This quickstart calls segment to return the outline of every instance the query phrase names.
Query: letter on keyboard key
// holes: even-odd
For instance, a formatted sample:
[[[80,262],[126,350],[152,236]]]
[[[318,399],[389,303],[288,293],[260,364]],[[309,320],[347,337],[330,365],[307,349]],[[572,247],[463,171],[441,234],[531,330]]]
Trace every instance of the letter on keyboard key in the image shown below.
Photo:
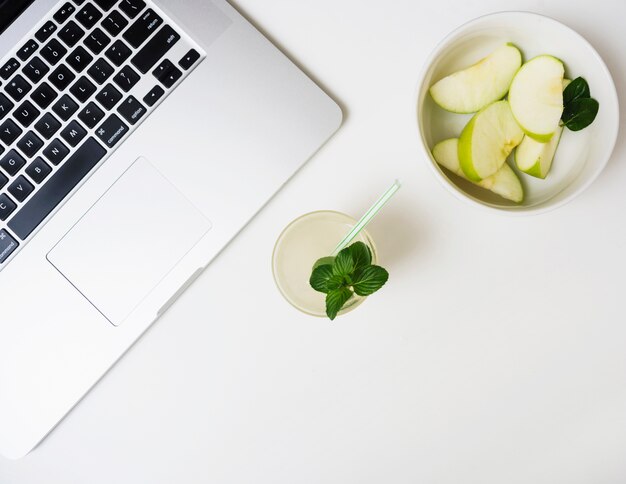
[[[162,18],[155,13],[152,9],[148,9],[129,27],[123,35],[123,37],[132,47],[137,48],[162,24]]]
[[[148,72],[156,63],[159,59],[165,55],[176,42],[180,39],[180,35],[173,30],[169,25],[163,26],[137,54],[132,58],[131,62],[144,74]]]
[[[136,124],[140,119],[146,112],[146,108],[133,96],[129,96],[118,108],[118,112],[132,125]]]
[[[13,217],[8,224],[9,228],[22,240],[26,239],[54,209],[99,162],[106,155],[106,151],[94,138],[90,137],[78,149],[40,188],[31,198]]]
[[[16,208],[16,204],[5,194],[0,194],[0,221],[5,221],[13,212]]]
[[[114,146],[128,131],[128,126],[120,120],[118,116],[112,113],[96,131],[96,133],[101,140],[110,148]]]

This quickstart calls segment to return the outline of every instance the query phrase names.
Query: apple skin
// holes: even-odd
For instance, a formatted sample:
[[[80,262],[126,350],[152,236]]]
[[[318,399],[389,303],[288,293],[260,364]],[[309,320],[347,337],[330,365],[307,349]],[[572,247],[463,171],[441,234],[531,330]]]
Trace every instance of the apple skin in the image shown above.
[[[464,128],[459,138],[458,152],[461,168],[470,181],[478,182],[485,178],[494,174],[503,164],[511,152],[523,139],[523,131],[517,124],[511,112],[507,101],[496,101],[476,113]],[[489,173],[479,173],[473,163],[473,157],[472,146],[476,124],[480,117],[485,115],[486,111],[492,109],[499,109],[506,106],[506,115],[509,119],[503,120],[509,123],[508,127],[514,131],[513,135],[510,139],[502,140],[502,144],[493,148],[498,155],[497,168],[493,171]]]
[[[478,112],[468,123],[464,128],[459,138],[458,149],[459,160],[462,171],[469,180],[475,182],[480,182],[482,179],[475,170],[471,160],[472,159],[471,152],[472,147],[471,142]]]

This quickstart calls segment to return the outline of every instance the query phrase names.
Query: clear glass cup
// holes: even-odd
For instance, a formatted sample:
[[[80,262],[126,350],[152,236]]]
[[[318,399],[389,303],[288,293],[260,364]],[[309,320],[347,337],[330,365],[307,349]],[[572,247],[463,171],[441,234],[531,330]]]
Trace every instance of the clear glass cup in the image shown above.
[[[272,266],[274,279],[278,288],[287,301],[300,311],[313,316],[326,317],[325,302],[325,294],[315,291],[308,283],[314,263],[320,258],[331,255],[337,245],[354,226],[358,222],[348,215],[334,211],[316,211],[300,216],[289,224],[279,236],[275,245],[272,258]],[[377,263],[377,252],[373,240],[364,229],[351,243],[361,241],[368,245],[372,253],[372,265]],[[338,314],[343,314],[355,308],[364,301],[365,297],[354,295],[344,306]]]

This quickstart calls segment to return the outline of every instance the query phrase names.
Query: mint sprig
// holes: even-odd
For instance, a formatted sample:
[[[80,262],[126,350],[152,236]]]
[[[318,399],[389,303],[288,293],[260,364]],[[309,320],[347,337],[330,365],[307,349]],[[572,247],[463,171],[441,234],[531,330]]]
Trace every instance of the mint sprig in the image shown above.
[[[313,289],[326,294],[326,314],[333,321],[341,309],[355,294],[361,296],[368,296],[379,290],[388,280],[389,274],[384,268],[371,264],[372,258],[371,252],[368,246],[362,242],[357,242],[339,252],[336,257],[325,257],[320,259],[314,264],[309,283]]]
[[[599,105],[598,101],[592,98],[588,84],[584,78],[578,77],[568,84],[563,93],[563,97],[564,109],[561,118],[562,124],[572,131],[578,131],[583,129],[590,125],[595,119],[599,109]]]

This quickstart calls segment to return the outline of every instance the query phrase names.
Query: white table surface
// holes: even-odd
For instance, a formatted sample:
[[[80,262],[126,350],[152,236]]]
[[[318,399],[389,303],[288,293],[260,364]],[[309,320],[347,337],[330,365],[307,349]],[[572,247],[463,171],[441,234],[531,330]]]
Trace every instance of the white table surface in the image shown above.
[[[238,0],[237,6],[341,102],[347,117],[341,130],[236,239],[168,313],[140,341],[33,453],[19,461],[0,460],[0,484],[164,483],[275,484],[421,483],[444,484],[623,484],[626,480],[626,215],[626,102],[625,7],[623,0],[584,2],[565,0],[392,0]],[[447,32],[473,17],[507,8],[547,14],[573,27],[591,41],[609,65],[622,98],[621,139],[607,168],[589,190],[567,206],[541,216],[517,219],[484,212],[456,200],[434,179],[419,152],[412,103],[417,77],[429,52]],[[273,285],[269,259],[276,236],[293,217],[317,209],[336,209],[358,216],[396,176],[405,186],[370,229],[391,276],[388,286],[358,309],[333,323],[301,315],[283,300]]]

